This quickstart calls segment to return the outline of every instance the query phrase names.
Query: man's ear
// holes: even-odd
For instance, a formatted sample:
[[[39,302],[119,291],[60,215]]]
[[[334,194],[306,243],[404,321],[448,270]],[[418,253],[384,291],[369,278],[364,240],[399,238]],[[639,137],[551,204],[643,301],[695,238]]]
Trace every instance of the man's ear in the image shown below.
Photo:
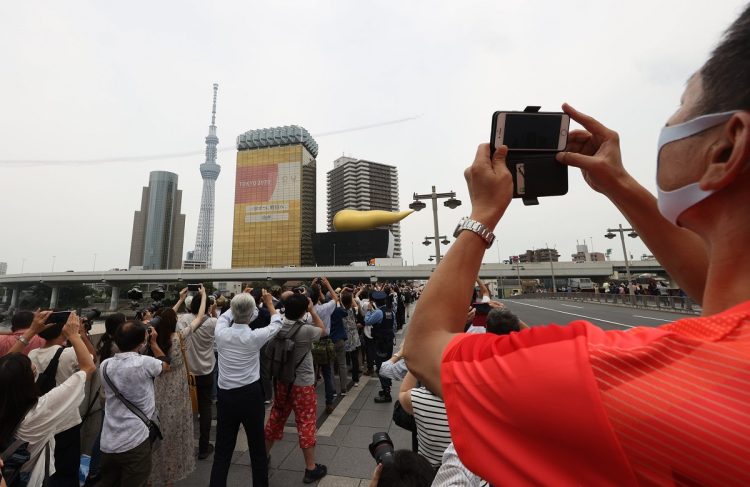
[[[709,157],[708,166],[700,181],[700,189],[707,191],[711,190],[716,191],[722,189],[736,180],[739,175],[750,163],[750,112],[744,111],[735,114],[727,123],[724,130],[720,134],[719,138],[709,150]]]

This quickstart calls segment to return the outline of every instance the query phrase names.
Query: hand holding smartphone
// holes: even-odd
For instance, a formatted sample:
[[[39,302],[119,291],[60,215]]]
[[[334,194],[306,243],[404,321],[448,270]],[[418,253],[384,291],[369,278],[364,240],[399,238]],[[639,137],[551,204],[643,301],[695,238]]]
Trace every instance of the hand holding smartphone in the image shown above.
[[[492,131],[490,143],[492,153],[503,144],[509,148],[506,162],[514,183],[513,198],[523,198],[525,203],[534,204],[537,197],[565,195],[568,190],[568,177],[567,166],[559,163],[555,158],[555,154],[566,149],[570,119],[567,114],[560,112],[524,112],[498,111],[493,114],[492,123]]]

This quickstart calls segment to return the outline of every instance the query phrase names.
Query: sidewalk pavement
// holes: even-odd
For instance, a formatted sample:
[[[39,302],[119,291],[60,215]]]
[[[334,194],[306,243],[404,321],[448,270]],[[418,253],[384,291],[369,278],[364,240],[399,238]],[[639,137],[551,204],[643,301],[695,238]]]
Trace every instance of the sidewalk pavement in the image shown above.
[[[336,407],[332,414],[326,416],[323,381],[319,383],[316,389],[318,400],[318,427],[316,452],[316,462],[328,466],[328,475],[316,484],[303,484],[303,479],[305,467],[292,412],[285,428],[284,438],[275,444],[271,452],[270,475],[270,485],[278,487],[313,485],[320,487],[368,487],[376,464],[368,449],[374,433],[386,431],[390,436],[396,449],[411,449],[411,433],[392,423],[393,403],[378,404],[373,401],[381,387],[377,377],[362,376],[358,387],[352,387],[346,396],[336,398]],[[248,487],[252,485],[250,462],[245,431],[240,428],[226,486]],[[208,485],[213,458],[212,454],[206,460],[196,460],[196,469],[187,479],[174,483],[175,487],[204,487]],[[395,402],[401,382],[393,381],[392,394]],[[211,436],[212,444],[215,439],[215,420],[213,421]],[[400,347],[402,332],[398,332],[397,341]],[[198,428],[195,422],[196,444]],[[266,421],[270,410],[269,405],[266,412]]]

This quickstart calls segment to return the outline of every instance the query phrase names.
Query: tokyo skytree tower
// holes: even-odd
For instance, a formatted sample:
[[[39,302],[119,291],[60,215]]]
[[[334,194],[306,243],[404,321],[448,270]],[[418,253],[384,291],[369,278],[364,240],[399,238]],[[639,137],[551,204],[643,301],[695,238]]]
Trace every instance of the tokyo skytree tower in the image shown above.
[[[213,103],[211,123],[209,127],[209,133],[205,140],[206,142],[205,162],[200,165],[200,172],[203,179],[203,187],[195,247],[192,258],[197,261],[205,261],[208,268],[212,267],[214,227],[215,195],[215,182],[220,174],[221,166],[216,163],[217,155],[217,147],[219,140],[216,134],[216,128],[215,121],[218,84],[213,83]]]

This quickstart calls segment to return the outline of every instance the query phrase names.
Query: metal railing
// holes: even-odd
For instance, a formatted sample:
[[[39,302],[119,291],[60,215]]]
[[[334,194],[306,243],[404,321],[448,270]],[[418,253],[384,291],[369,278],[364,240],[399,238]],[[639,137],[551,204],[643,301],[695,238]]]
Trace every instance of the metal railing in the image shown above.
[[[545,292],[543,293],[527,293],[514,296],[508,296],[509,299],[551,299],[608,304],[655,310],[692,314],[701,314],[701,306],[687,297],[663,295],[637,295],[608,293],[574,292],[561,292],[555,293]]]

